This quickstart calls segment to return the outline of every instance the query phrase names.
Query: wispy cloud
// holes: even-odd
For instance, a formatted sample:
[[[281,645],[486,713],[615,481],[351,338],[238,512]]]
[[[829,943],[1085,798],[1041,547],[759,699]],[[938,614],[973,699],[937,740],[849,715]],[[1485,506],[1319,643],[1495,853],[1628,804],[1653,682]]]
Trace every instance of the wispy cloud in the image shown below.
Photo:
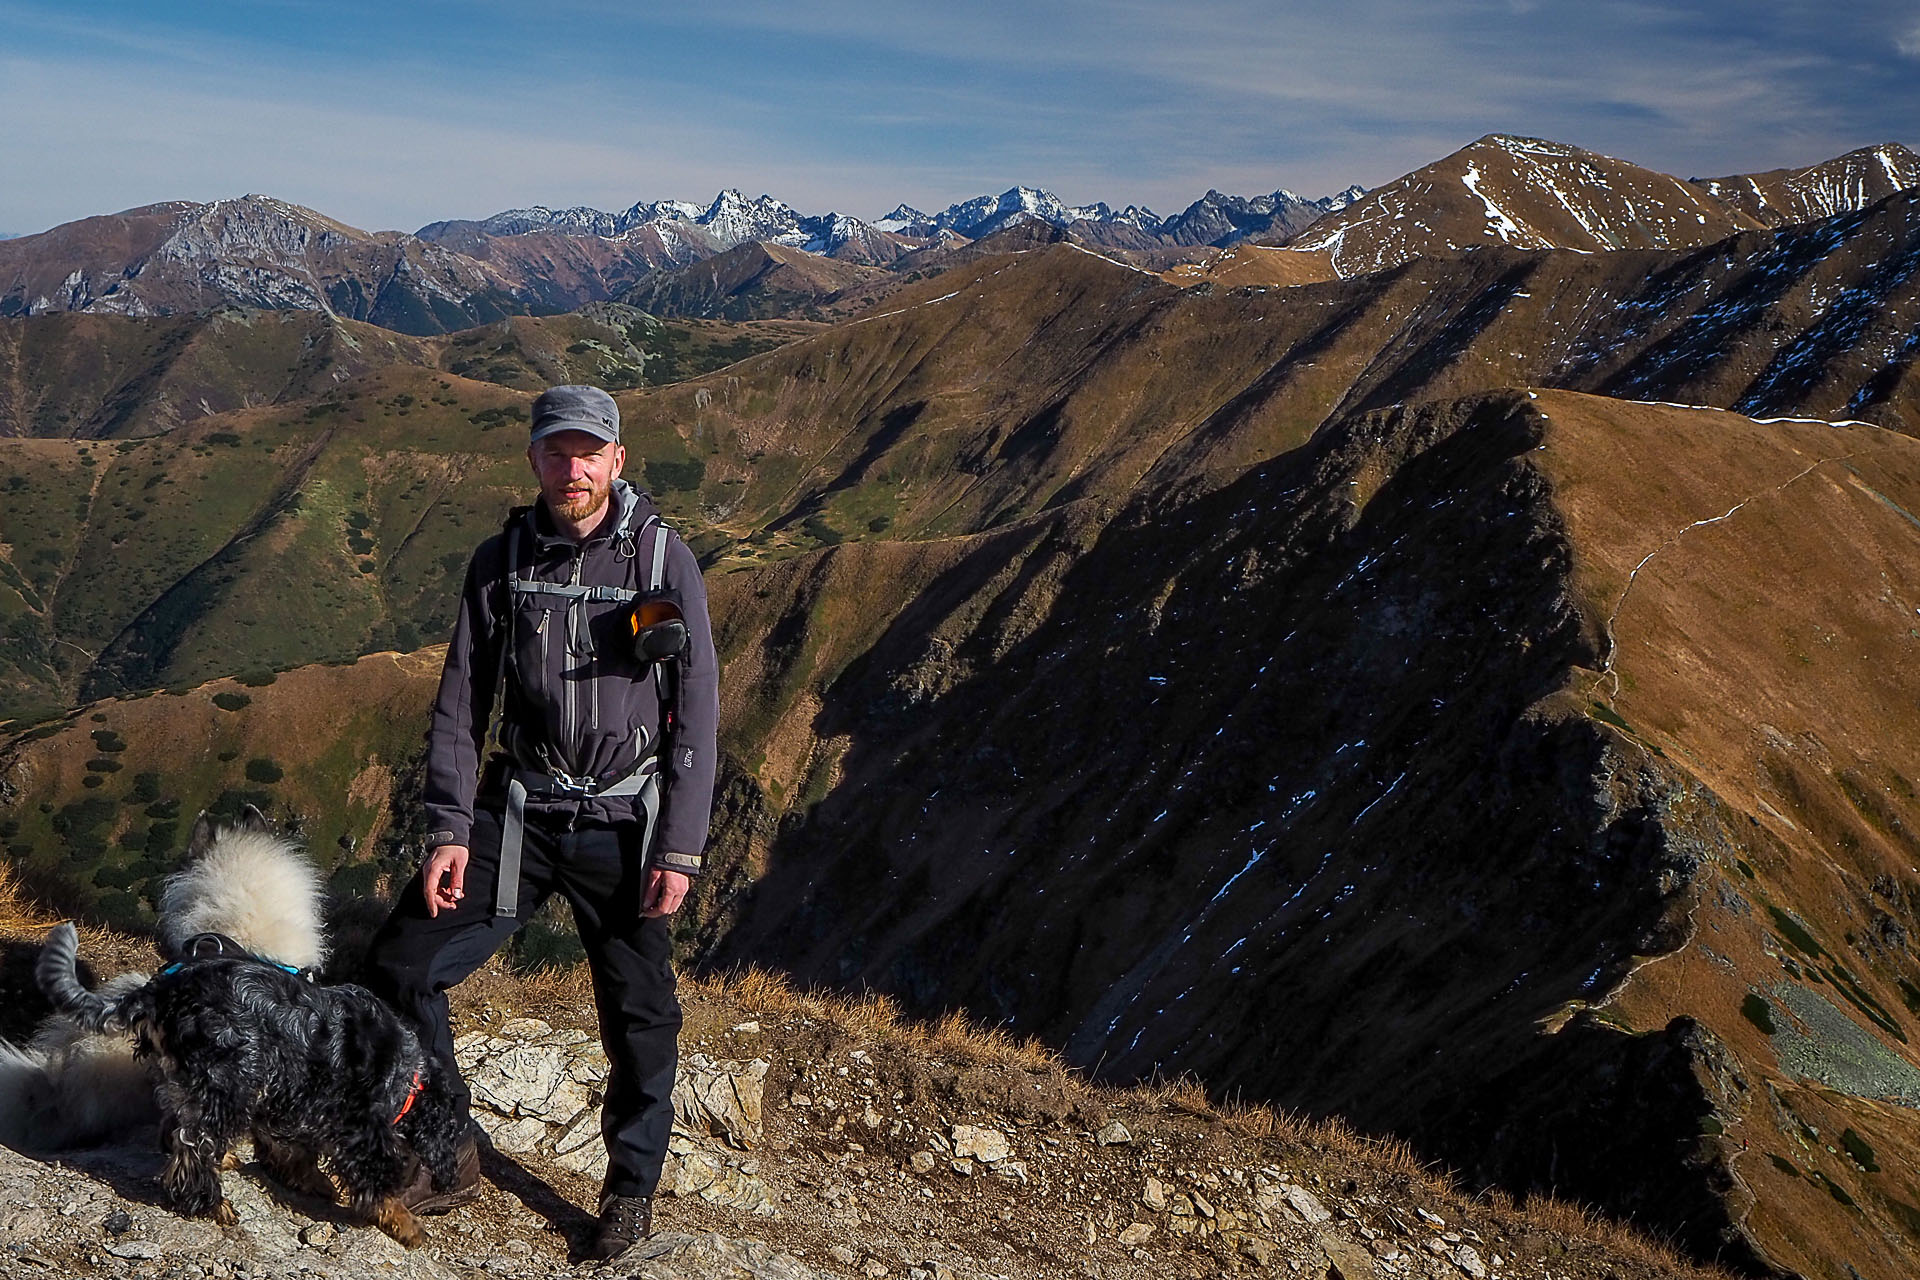
[[[1896,35],[1894,43],[1897,51],[1905,57],[1920,59],[1920,19],[1914,19],[1904,31]]]

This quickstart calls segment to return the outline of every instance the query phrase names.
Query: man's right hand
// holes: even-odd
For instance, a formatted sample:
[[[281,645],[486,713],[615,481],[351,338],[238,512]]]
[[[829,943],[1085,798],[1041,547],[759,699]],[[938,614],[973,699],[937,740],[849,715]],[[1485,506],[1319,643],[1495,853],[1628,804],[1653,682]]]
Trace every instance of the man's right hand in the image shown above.
[[[454,910],[464,896],[464,876],[470,854],[467,846],[449,844],[439,846],[432,850],[423,869],[423,888],[429,917],[436,917],[440,909]]]

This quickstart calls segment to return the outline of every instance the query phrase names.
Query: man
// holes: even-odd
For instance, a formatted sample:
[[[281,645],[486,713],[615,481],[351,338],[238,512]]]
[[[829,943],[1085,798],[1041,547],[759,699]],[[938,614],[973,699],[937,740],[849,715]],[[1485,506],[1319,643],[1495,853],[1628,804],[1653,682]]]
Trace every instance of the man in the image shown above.
[[[615,401],[598,388],[562,385],[535,400],[528,453],[540,500],[511,514],[503,532],[480,544],[470,564],[429,728],[425,796],[430,828],[427,858],[371,946],[375,987],[419,1023],[425,1043],[445,1064],[463,1103],[469,1100],[455,1064],[445,991],[478,967],[557,890],[570,903],[591,970],[602,1039],[611,1064],[601,1125],[609,1156],[592,1256],[612,1257],[651,1232],[651,1203],[667,1149],[680,1020],[667,925],[701,868],[714,782],[717,667],[698,562],[645,496],[618,478],[625,462]],[[442,1210],[478,1197],[478,1159],[468,1158],[461,1187],[437,1197],[423,1180],[408,1201],[418,1210]],[[496,711],[498,752],[485,758]]]

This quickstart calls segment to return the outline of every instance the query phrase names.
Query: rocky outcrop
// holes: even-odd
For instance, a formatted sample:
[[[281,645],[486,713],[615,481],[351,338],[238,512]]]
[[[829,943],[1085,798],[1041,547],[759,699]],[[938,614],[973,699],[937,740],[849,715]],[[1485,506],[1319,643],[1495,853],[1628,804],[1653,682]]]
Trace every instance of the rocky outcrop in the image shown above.
[[[599,1123],[608,1063],[598,1039],[581,1030],[557,1030],[535,1017],[506,1022],[496,1033],[468,1032],[456,1041],[456,1053],[473,1098],[475,1118],[499,1150],[510,1155],[539,1155],[560,1168],[597,1180],[604,1175],[608,1161]],[[768,1061],[729,1061],[694,1052],[681,1062],[673,1096],[675,1119],[661,1190],[668,1196],[693,1196],[754,1215],[772,1215],[776,1207],[750,1153],[763,1142],[762,1096]]]

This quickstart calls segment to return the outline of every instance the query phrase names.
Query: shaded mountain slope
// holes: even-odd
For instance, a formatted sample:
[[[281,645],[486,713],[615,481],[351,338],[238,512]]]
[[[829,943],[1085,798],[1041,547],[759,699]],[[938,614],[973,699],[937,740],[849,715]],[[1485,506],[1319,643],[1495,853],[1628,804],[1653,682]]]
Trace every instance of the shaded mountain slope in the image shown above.
[[[959,1001],[985,1018],[1065,1044],[1072,1059],[1122,1077],[1191,1068],[1220,1091],[1240,1090],[1418,1137],[1430,1151],[1509,1185],[1551,1184],[1634,1213],[1706,1253],[1836,1275],[1842,1256],[1866,1275],[1900,1276],[1920,1249],[1897,1205],[1915,1203],[1904,1163],[1868,1177],[1776,1125],[1763,1099],[1804,1091],[1804,1064],[1753,1035],[1738,993],[1782,980],[1764,900],[1812,924],[1851,970],[1847,988],[1899,1030],[1851,1024],[1914,1079],[1901,985],[1916,978],[1909,955],[1838,941],[1872,910],[1905,932],[1916,918],[1888,854],[1884,841],[1838,885],[1812,892],[1831,856],[1823,839],[1795,843],[1755,829],[1768,813],[1694,759],[1723,726],[1665,737],[1610,682],[1636,688],[1638,610],[1664,604],[1649,590],[1616,615],[1617,567],[1749,498],[1756,521],[1822,580],[1822,596],[1773,599],[1762,639],[1825,625],[1848,635],[1850,601],[1889,655],[1841,659],[1810,679],[1794,654],[1719,634],[1724,610],[1747,593],[1765,600],[1769,552],[1742,545],[1692,593],[1696,641],[1724,649],[1691,664],[1819,702],[1818,731],[1844,740],[1904,778],[1903,713],[1920,681],[1898,601],[1920,596],[1912,570],[1920,445],[1875,428],[1780,424],[1544,393],[1474,399],[1354,418],[1299,452],[1190,503],[1143,496],[1112,513],[1063,507],[950,552],[925,590],[897,611],[870,549],[826,552],[819,574],[758,580],[792,605],[726,637],[730,671],[816,673],[765,742],[801,759],[819,799],[750,842],[756,881],[735,873],[711,927],[716,961],[770,956],[815,979],[880,988],[923,1010]],[[1920,818],[1896,782],[1844,809],[1845,781],[1802,779],[1797,802],[1776,785],[1769,802],[1799,829],[1812,811],[1856,841]],[[1848,1190],[1856,1206],[1755,1199],[1744,1190],[1763,1156],[1741,1153],[1740,1139]],[[1920,1131],[1853,1086],[1821,1102],[1885,1152],[1908,1152]],[[1714,683],[1680,678],[1662,716],[1724,715]],[[1797,489],[1795,477],[1842,453],[1881,497],[1836,483]],[[830,647],[860,614],[893,617],[883,637],[850,662]],[[1719,967],[1719,987],[1652,988],[1639,968]],[[1708,901],[1731,902],[1749,944],[1701,932]],[[826,565],[850,557],[832,576],[875,584],[861,603],[831,589]],[[1890,1243],[1845,1243],[1861,1212]]]

